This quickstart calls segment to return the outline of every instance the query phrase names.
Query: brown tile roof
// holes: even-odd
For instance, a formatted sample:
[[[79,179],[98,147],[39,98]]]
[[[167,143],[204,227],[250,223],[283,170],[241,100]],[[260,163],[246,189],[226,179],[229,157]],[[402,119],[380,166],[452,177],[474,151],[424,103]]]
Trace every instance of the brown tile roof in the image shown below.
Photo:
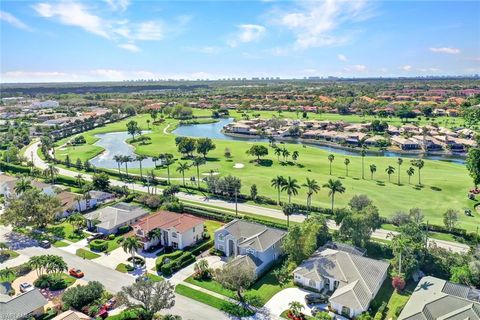
[[[189,214],[180,214],[172,212],[166,211],[160,211],[154,214],[144,217],[135,224],[134,227],[138,227],[148,233],[150,231],[157,228],[165,229],[174,228],[178,231],[182,233],[189,230],[194,227],[204,222],[204,220]]]

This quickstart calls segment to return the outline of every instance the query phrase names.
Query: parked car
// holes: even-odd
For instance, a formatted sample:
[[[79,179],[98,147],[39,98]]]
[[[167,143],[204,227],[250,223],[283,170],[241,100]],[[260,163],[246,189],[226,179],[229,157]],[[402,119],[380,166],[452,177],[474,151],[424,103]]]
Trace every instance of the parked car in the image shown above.
[[[21,283],[20,286],[20,292],[25,293],[30,291],[34,289],[34,288],[31,284],[24,282],[26,283]]]
[[[323,294],[315,293],[311,293],[313,294],[307,294],[305,297],[305,301],[307,305],[319,304],[328,302],[328,296],[327,296]]]
[[[50,241],[46,240],[42,240],[41,242],[40,240],[39,246],[46,249],[51,247],[51,245]]]
[[[113,309],[115,307],[116,303],[117,302],[115,298],[112,298],[108,300],[103,306],[104,309],[109,310]]]
[[[87,237],[87,242],[89,243],[94,240],[103,238],[105,236],[101,233],[97,233],[93,234],[91,236]]]
[[[83,271],[79,270],[81,269],[72,268],[69,270],[69,274],[74,277],[79,278],[83,277],[84,275]]]

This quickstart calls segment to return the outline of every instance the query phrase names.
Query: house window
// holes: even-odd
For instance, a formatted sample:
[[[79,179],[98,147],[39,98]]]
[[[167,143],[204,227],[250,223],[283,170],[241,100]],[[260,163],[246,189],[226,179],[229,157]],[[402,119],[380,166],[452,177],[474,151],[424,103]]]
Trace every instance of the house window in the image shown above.
[[[172,240],[172,247],[175,249],[179,248],[178,247],[178,243],[177,242],[173,242]]]
[[[313,288],[316,288],[316,281],[314,280],[310,280],[309,282],[309,286]]]
[[[195,232],[195,227],[193,227],[193,232]]]
[[[325,280],[325,286],[328,286],[329,288],[330,284],[330,279],[326,278],[325,278],[324,282]]]
[[[177,238],[177,233],[175,232],[173,232],[172,235],[173,238]]]
[[[246,251],[247,254],[255,255],[255,250],[251,248],[247,248]]]
[[[350,315],[350,309],[347,307],[343,306],[341,312],[342,315],[345,316],[349,317]]]
[[[339,281],[334,281],[334,288],[338,288],[339,284]]]
[[[218,240],[221,241],[225,240],[224,239],[224,235],[223,234],[219,234],[218,236]]]
[[[220,251],[224,251],[224,246],[223,245],[219,245],[218,248]]]

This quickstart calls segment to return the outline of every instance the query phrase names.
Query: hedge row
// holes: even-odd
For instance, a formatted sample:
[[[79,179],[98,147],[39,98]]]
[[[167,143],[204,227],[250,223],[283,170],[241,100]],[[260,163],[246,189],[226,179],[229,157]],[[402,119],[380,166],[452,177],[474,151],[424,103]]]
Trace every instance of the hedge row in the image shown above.
[[[178,250],[171,253],[165,254],[159,257],[156,262],[156,267],[157,271],[160,271],[161,266],[162,266],[165,259],[175,260],[183,254],[183,251],[179,250]]]
[[[207,241],[206,241],[196,246],[189,250],[188,251],[195,256],[197,256],[213,247],[214,245],[214,240],[212,239]]]
[[[160,269],[161,273],[165,276],[169,276],[174,272],[185,267],[185,266],[189,265],[195,261],[195,256],[190,252],[183,252],[177,259],[173,259],[167,263],[163,264]]]
[[[90,249],[96,251],[102,252],[108,249],[108,244],[106,241],[98,239],[97,239],[90,241]]]

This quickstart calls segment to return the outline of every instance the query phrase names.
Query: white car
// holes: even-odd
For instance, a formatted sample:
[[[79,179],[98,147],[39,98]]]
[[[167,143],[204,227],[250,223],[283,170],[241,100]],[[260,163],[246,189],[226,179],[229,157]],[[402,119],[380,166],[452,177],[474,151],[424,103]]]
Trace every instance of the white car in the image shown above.
[[[30,291],[34,289],[34,288],[31,284],[27,283],[21,283],[20,286],[20,292],[25,293]]]

